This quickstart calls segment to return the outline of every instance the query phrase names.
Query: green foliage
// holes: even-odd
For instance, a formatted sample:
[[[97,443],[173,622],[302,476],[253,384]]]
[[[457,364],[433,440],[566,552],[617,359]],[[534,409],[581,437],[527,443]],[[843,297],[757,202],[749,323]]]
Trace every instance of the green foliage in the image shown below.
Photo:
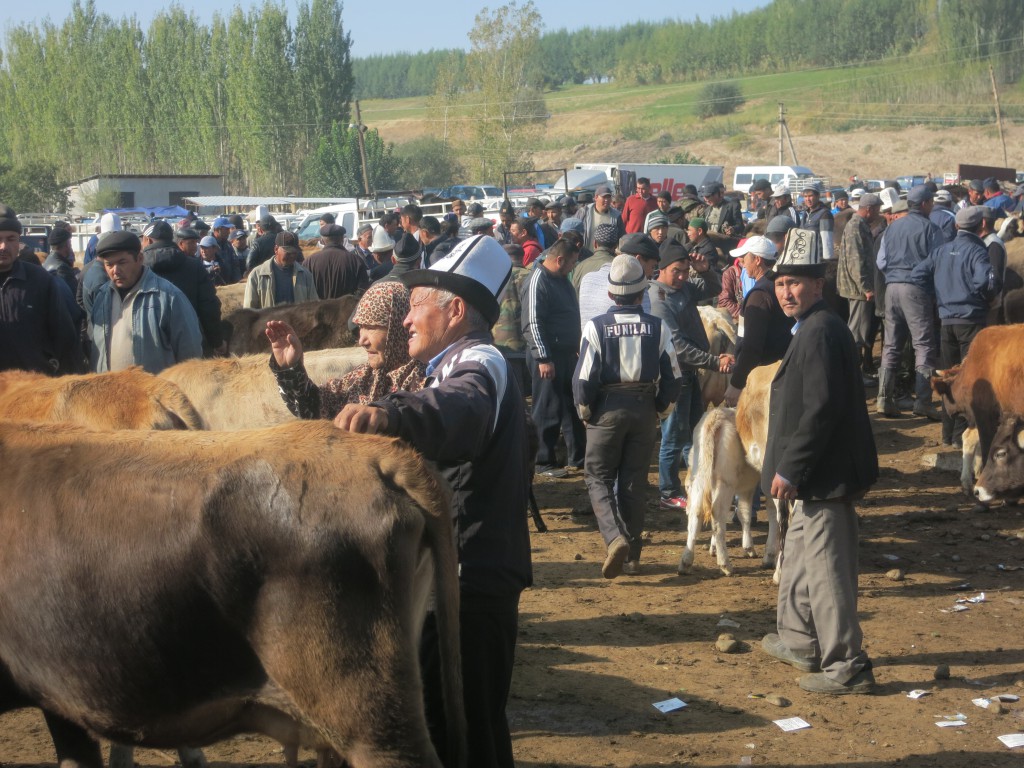
[[[572,32],[562,29],[539,35],[531,67],[535,78],[547,89],[612,79],[624,85],[644,85],[723,78],[800,69],[862,63],[930,47],[954,49],[942,68],[951,69],[949,63],[992,59],[1000,82],[1015,83],[1024,69],[1019,32],[1024,26],[1024,3],[1015,0],[776,0],[759,9],[709,20],[642,22],[613,29],[583,28]],[[389,98],[430,94],[434,75],[444,67],[453,52],[431,52],[354,60],[353,67],[361,97]]]
[[[209,25],[174,3],[159,11],[144,31],[133,16],[116,20],[97,11],[94,0],[74,0],[64,21],[9,27],[0,43],[0,109],[14,118],[0,122],[0,161],[31,158],[57,165],[60,177],[75,179],[98,174],[163,173],[221,173],[228,192],[302,194],[303,161],[334,122],[348,125],[352,85],[349,36],[342,27],[342,0],[301,0],[293,26],[281,1],[269,0],[245,11],[237,5],[227,18],[215,14]]]
[[[121,198],[120,193],[117,189],[100,184],[90,191],[84,194],[82,198],[82,206],[86,212],[101,212],[105,210],[120,207]]]
[[[673,164],[692,164],[701,165],[705,164],[703,159],[687,150],[682,150],[676,152],[671,159],[663,158],[656,160],[657,163]]]
[[[395,147],[394,151],[397,186],[403,189],[422,189],[426,187],[443,187],[462,182],[466,177],[465,168],[443,140],[432,136],[428,136],[409,141]]]
[[[315,150],[304,162],[305,185],[310,195],[339,196],[351,197],[365,196],[357,130],[354,126],[350,128],[335,122],[331,126],[327,134],[321,137]],[[385,145],[376,130],[367,130],[364,135],[367,168],[371,193],[376,190],[394,188],[396,180],[392,145]]]
[[[461,155],[473,161],[469,169],[470,175],[482,181],[493,181],[501,178],[503,172],[533,170],[532,153],[547,113],[542,90],[542,76],[537,64],[539,32],[543,20],[530,0],[521,6],[513,1],[494,10],[485,8],[478,13],[469,36],[471,47],[462,68],[457,57],[449,57],[446,64],[438,74],[432,105],[435,120],[444,122],[444,142],[451,140],[461,149]]]
[[[730,114],[746,103],[739,87],[736,83],[722,82],[707,84],[701,91],[699,100],[696,106],[696,115],[702,119],[706,119],[710,117]]]
[[[63,211],[67,208],[68,197],[63,184],[59,179],[55,165],[44,162],[34,161],[16,165],[0,164],[0,200],[20,213],[37,212]]]

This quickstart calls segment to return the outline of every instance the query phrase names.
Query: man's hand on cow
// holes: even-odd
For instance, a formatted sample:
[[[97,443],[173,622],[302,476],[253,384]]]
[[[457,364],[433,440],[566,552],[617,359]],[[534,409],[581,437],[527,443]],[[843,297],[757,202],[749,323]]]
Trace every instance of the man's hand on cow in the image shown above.
[[[290,368],[299,365],[303,359],[303,352],[300,340],[292,327],[284,321],[271,320],[267,322],[265,333],[271,345],[271,350],[277,365],[283,368]]]
[[[555,367],[553,363],[547,362],[538,363],[538,368],[539,374],[542,379],[555,379]]]
[[[384,432],[388,425],[388,417],[386,411],[375,406],[350,404],[345,406],[334,420],[334,425],[342,430],[367,434],[374,434]]]
[[[795,500],[797,496],[798,491],[797,487],[778,474],[776,474],[773,479],[771,486],[770,493],[771,497],[782,500]]]
[[[875,295],[873,291],[867,291],[865,294],[865,300],[867,301],[871,301],[874,299],[874,295]]]
[[[730,372],[735,362],[735,357],[730,354],[721,354],[719,357],[719,372],[725,374]]]
[[[699,253],[695,250],[690,252],[690,256],[691,266],[694,271],[698,273],[705,273],[710,269],[710,265],[704,255]]]
[[[723,401],[724,404],[729,407],[736,407],[742,390],[737,388],[730,384],[727,389],[724,396]]]

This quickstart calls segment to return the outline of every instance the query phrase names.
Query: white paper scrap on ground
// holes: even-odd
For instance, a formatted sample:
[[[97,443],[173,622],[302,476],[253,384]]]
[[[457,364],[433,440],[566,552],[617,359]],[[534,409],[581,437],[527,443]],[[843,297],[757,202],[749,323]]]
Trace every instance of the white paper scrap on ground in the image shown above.
[[[739,628],[741,625],[737,622],[727,618],[723,618],[717,623],[717,627]]]
[[[969,598],[960,598],[955,601],[959,604],[968,603],[973,604],[977,604],[986,602],[986,596],[984,592],[980,592],[977,596]]]
[[[900,558],[898,555],[890,554],[884,554],[883,557],[888,560],[894,562],[900,560]]]
[[[685,708],[687,704],[678,698],[672,698],[667,700],[653,703],[653,706],[661,712],[665,713]]]
[[[811,725],[800,717],[794,717],[792,718],[783,719],[773,721],[779,728],[785,732],[794,731],[812,727]]]
[[[936,725],[941,728],[954,727],[966,726],[968,722],[959,720],[944,720],[936,722]]]
[[[983,708],[987,708],[992,701],[988,698],[979,697],[972,699],[972,703],[979,707]]]
[[[931,693],[927,690],[921,689],[916,689],[907,693],[907,697],[911,699],[919,699]]]
[[[999,741],[1003,743],[1007,747],[1011,749],[1022,746],[1024,746],[1024,733],[1014,733],[997,737]]]

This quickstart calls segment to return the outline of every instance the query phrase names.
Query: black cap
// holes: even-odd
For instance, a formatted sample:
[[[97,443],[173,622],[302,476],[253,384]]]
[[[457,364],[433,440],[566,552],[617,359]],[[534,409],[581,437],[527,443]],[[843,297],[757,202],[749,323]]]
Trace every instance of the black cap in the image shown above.
[[[762,178],[754,181],[750,188],[750,192],[757,191],[772,191],[772,184],[768,179]]]
[[[150,238],[155,241],[168,241],[172,240],[174,236],[171,225],[167,221],[158,219],[148,224],[143,231],[143,235]]]
[[[330,238],[343,238],[346,234],[345,228],[339,225],[332,223],[327,223],[320,227],[319,233],[321,237]]]
[[[618,249],[621,253],[625,253],[637,256],[641,258],[655,260],[659,259],[659,253],[658,244],[648,235],[641,233],[631,233],[622,237],[619,242]]]
[[[22,233],[22,225],[13,208],[5,204],[0,203],[0,231],[12,231]]]
[[[278,222],[273,216],[268,214],[259,219],[259,224],[264,231],[268,231],[278,226]]]
[[[124,230],[104,233],[98,239],[96,250],[97,257],[102,257],[109,254],[120,252],[130,252],[138,255],[141,251],[141,240],[132,232]]]
[[[335,216],[328,212],[322,214],[318,220],[327,224],[334,224],[336,220]]]
[[[499,209],[501,213],[507,213],[515,215],[515,207],[510,201],[506,199],[501,205]]]
[[[676,262],[690,258],[690,254],[687,251],[684,246],[673,240],[668,240],[661,244],[659,251],[659,269],[664,269]]]
[[[47,239],[49,246],[55,246],[60,245],[71,240],[72,236],[70,231],[62,227],[54,227],[48,235]]]
[[[210,231],[211,227],[204,221],[200,219],[196,219],[192,224],[192,228],[199,232],[206,232]]]
[[[178,229],[174,234],[174,240],[179,241],[193,239],[201,239],[197,231],[191,228]]]

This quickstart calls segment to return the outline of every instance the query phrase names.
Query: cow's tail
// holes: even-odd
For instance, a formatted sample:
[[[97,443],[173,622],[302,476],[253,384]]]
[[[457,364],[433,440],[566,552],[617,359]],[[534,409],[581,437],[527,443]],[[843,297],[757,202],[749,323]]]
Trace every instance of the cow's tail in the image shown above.
[[[713,517],[713,494],[717,448],[722,425],[723,409],[713,408],[707,411],[696,427],[690,457],[690,486],[688,496],[688,509],[693,509],[693,504],[697,505],[695,512],[700,511],[702,525],[710,528]]]
[[[435,614],[439,637],[442,684],[447,731],[448,759],[445,764],[460,768],[466,767],[467,729],[464,710],[459,625],[459,586],[457,556],[452,528],[451,492],[435,471],[415,453],[404,450],[383,452],[378,467],[381,475],[406,493],[425,514],[428,541],[433,554],[435,585]]]
[[[164,423],[158,423],[158,418],[154,415],[153,429],[205,430],[204,422],[192,403],[180,388],[171,381],[157,377],[156,379],[158,389],[155,395],[155,399],[163,411]]]

